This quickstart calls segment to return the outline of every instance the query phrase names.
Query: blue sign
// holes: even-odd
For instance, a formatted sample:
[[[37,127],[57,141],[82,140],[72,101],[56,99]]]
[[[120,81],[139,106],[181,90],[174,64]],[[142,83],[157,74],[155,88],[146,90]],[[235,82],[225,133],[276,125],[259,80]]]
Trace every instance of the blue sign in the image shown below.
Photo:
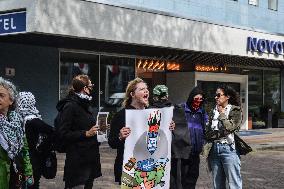
[[[16,13],[12,13],[0,14],[0,35],[3,34],[15,33],[24,32],[26,31],[26,12],[14,12]]]
[[[155,160],[151,158],[148,159],[140,161],[137,162],[137,168],[142,171],[148,172],[152,171],[155,167]]]
[[[268,40],[264,39],[260,39],[249,37],[248,36],[247,43],[247,51],[250,51],[254,52],[258,51],[259,53],[263,53],[265,52],[278,55],[284,54],[284,48],[283,50],[284,44],[284,42],[278,41]]]

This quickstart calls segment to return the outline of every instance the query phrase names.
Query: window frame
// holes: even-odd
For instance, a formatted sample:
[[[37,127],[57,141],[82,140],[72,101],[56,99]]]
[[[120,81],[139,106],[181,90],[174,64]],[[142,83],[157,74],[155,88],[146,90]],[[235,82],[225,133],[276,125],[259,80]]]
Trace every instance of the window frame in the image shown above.
[[[248,0],[248,4],[254,6],[258,7],[259,5],[259,0]],[[251,2],[251,1],[255,1],[255,4]]]
[[[273,0],[268,0],[268,9],[274,11],[278,11],[278,0],[274,0],[276,1],[276,8],[274,9],[269,5],[271,5],[271,1]]]

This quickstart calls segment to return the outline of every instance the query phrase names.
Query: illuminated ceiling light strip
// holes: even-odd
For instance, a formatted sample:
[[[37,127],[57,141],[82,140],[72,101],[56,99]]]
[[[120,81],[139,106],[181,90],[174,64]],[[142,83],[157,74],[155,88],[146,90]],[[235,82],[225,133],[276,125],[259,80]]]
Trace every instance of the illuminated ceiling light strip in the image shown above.
[[[147,65],[148,64],[147,59],[144,63],[143,68],[144,69]]]
[[[137,67],[139,68],[142,63],[141,59],[140,59]]]
[[[167,67],[168,70],[171,70],[173,66],[172,64],[168,64]]]
[[[180,65],[178,64],[172,69],[175,70],[179,70]]]
[[[167,63],[167,69],[169,69],[171,65],[170,63]]]
[[[162,69],[162,68],[164,65],[163,61],[160,66],[159,65],[158,69]]]
[[[153,59],[148,67],[149,70],[154,63]]]
[[[174,68],[175,68],[177,64],[173,63],[169,68],[169,70],[174,70]]]
[[[156,62],[156,63],[153,67],[152,69],[155,69],[158,65],[159,67],[159,62]]]
[[[227,71],[227,67],[225,66],[219,67],[221,66],[217,67],[219,66],[210,66],[200,65],[196,65],[195,68],[195,70],[200,71],[208,71],[206,72],[215,71],[220,71],[218,70],[223,71]]]

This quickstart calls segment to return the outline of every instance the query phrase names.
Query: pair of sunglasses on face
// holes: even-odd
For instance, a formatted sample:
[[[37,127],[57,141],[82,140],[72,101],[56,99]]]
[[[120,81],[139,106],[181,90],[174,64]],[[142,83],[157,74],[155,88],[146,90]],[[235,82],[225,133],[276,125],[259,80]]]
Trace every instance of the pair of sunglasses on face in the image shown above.
[[[95,84],[92,84],[84,86],[87,87],[89,89],[93,89],[94,85]]]
[[[200,98],[196,97],[195,99],[194,97],[194,101],[203,101],[204,99],[205,98]]]
[[[215,96],[216,97],[218,98],[222,96],[226,96],[225,95],[220,93],[216,93]]]

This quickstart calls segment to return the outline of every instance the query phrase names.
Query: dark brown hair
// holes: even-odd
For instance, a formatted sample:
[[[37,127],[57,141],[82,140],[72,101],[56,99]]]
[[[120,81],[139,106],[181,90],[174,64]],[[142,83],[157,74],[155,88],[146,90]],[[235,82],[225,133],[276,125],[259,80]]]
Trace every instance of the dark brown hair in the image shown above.
[[[72,86],[70,90],[71,91],[77,93],[78,93],[86,86],[88,86],[90,80],[88,75],[78,75],[74,77],[72,81]]]
[[[223,92],[225,96],[229,96],[230,98],[228,99],[228,103],[232,105],[239,106],[241,105],[240,101],[240,97],[238,93],[230,86],[228,85],[223,84],[221,85],[216,89],[221,89]]]

